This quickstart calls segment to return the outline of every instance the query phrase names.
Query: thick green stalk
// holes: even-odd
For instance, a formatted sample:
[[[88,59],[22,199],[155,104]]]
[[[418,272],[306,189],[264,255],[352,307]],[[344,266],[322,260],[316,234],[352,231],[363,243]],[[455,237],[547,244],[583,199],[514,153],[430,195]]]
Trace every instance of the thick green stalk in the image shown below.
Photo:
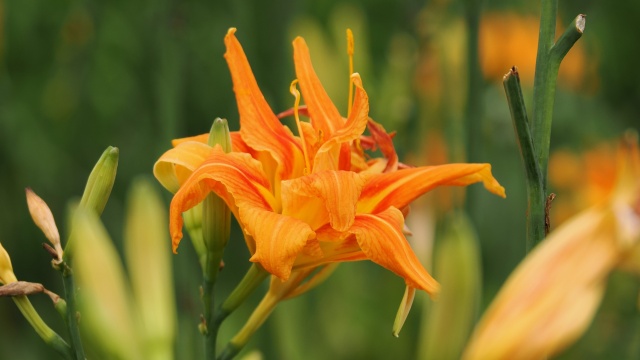
[[[559,39],[554,44],[557,13],[557,0],[542,0],[542,7],[539,38],[534,84],[533,121],[531,125],[533,140],[543,179],[543,185],[546,191],[546,184],[552,119],[557,77],[561,61],[570,49],[583,33],[585,25],[585,15],[578,15]]]
[[[540,163],[543,174],[543,178],[546,179],[546,161],[542,161],[543,157],[548,157],[548,151],[550,139],[551,124],[555,92],[556,78],[553,74],[549,61],[549,51],[554,43],[557,14],[558,0],[541,0],[541,9],[540,24],[534,83],[534,93],[531,130],[537,158]],[[542,183],[546,188],[546,182]]]
[[[76,360],[85,360],[86,356],[85,356],[78,323],[77,315],[78,313],[76,305],[75,292],[75,284],[71,268],[69,268],[65,261],[61,264],[62,270],[62,275],[65,294],[67,311],[66,314],[66,321],[70,337],[71,337],[71,346],[73,349]]]
[[[205,358],[213,360],[216,356],[216,345],[219,323],[215,322],[214,303],[214,287],[226,245],[230,236],[230,224],[231,212],[224,200],[212,192],[203,202],[202,217],[202,229],[203,239],[206,251],[206,259],[203,270],[202,298],[204,306],[203,322],[201,330],[205,338]],[[214,120],[209,136],[208,144],[213,147],[219,148],[226,153],[231,152],[232,146],[227,120],[218,118]]]
[[[526,248],[528,252],[538,242],[545,237],[545,195],[542,178],[528,121],[524,100],[520,86],[519,75],[515,67],[503,77],[503,82],[520,151],[525,169],[528,202],[527,207],[527,235]]]
[[[573,45],[583,33],[585,24],[585,15],[578,15],[562,36],[554,43],[558,4],[558,0],[542,0],[538,48],[534,81],[534,93],[532,117],[532,122],[530,127],[532,147],[535,155],[533,159],[537,164],[541,179],[540,184],[528,182],[528,188],[529,196],[528,200],[529,214],[527,221],[527,249],[529,250],[544,238],[546,204],[547,172],[550,146],[551,128],[556,87],[557,77],[561,61]],[[526,162],[530,160],[525,159],[525,169],[529,166]]]

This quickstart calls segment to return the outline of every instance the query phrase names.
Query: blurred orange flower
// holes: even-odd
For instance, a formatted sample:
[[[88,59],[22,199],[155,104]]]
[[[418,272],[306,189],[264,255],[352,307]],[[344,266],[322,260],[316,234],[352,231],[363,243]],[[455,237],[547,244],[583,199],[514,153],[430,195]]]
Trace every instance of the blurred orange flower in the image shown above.
[[[616,183],[616,164],[614,160],[616,156],[616,149],[613,143],[606,142],[579,154],[563,148],[552,153],[549,162],[548,177],[550,188],[559,195],[553,201],[550,213],[552,226],[560,224],[583,209],[597,204],[605,200],[612,191]]]
[[[408,205],[419,196],[438,186],[445,185],[464,186],[481,181],[490,192],[504,197],[504,190],[492,176],[490,164],[450,164],[438,166],[409,168],[399,163],[389,134],[378,124],[368,118],[369,100],[357,72],[350,77],[356,89],[353,105],[348,118],[343,118],[324,90],[312,66],[306,42],[298,36],[293,42],[295,67],[306,108],[293,108],[300,131],[296,136],[280,122],[265,100],[256,82],[245,54],[235,35],[235,29],[230,29],[225,38],[226,58],[231,72],[240,118],[240,131],[232,134],[232,152],[226,154],[217,146],[212,148],[204,144],[206,136],[177,141],[175,148],[166,152],[155,165],[154,172],[159,181],[169,190],[176,191],[170,207],[170,226],[174,252],[182,237],[183,220],[181,213],[195,206],[212,191],[224,199],[243,229],[246,241],[252,255],[251,261],[260,263],[266,270],[285,281],[293,270],[309,269],[335,262],[370,260],[403,277],[408,287],[435,293],[439,285],[422,266],[410,247],[403,233],[404,219]],[[371,149],[380,148],[385,158],[368,159],[363,149]],[[297,112],[308,115],[310,122],[299,122]],[[361,136],[368,126],[371,137]]]
[[[514,65],[518,66],[522,82],[532,87],[534,74],[538,40],[539,16],[525,16],[514,13],[488,13],[483,15],[480,23],[479,44],[480,61],[483,73],[487,79],[502,79],[504,73]],[[584,76],[586,72],[592,70],[587,68],[584,50],[581,42],[578,42],[571,50],[563,60],[558,77],[558,83],[573,89],[577,89],[584,85]],[[556,33],[560,35],[563,30],[563,24],[558,23]]]
[[[640,154],[636,137],[629,135],[620,147],[616,171],[615,189],[596,205],[573,217],[553,232],[528,255],[510,276],[480,321],[465,352],[464,359],[539,359],[557,354],[579,338],[589,325],[602,299],[609,275],[615,268],[630,268],[638,272],[640,255]]]

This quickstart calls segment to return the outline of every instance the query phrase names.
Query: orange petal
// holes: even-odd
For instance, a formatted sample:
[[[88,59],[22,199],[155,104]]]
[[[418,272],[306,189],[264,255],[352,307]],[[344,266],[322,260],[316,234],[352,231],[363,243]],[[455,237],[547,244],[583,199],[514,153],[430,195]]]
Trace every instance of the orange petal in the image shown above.
[[[293,41],[294,53],[294,60],[296,75],[299,81],[301,91],[309,112],[312,124],[316,130],[328,135],[332,134],[338,129],[342,127],[344,120],[335,106],[330,99],[318,78],[312,65],[307,45],[303,38],[298,37]]]
[[[404,278],[407,286],[424,290],[431,295],[438,291],[439,285],[423,267],[402,233],[404,222],[403,214],[397,208],[391,207],[380,213],[376,214],[358,214],[353,226],[349,231],[355,234],[357,241],[365,255],[372,261],[382,266]]]
[[[230,28],[225,38],[226,52],[224,56],[230,69],[240,117],[240,132],[246,144],[256,151],[267,151],[278,164],[278,175],[280,179],[288,179],[301,175],[304,168],[304,159],[301,146],[297,138],[285,127],[281,123],[269,106],[259,88],[242,47],[235,36],[235,28]]]
[[[366,180],[357,173],[342,171],[324,171],[283,182],[282,187],[282,195],[283,213],[304,221],[316,229],[325,224],[328,216],[331,227],[339,231],[345,231],[349,229],[354,221],[357,202]]]
[[[354,235],[347,232],[339,232],[328,225],[316,230],[316,240],[322,256],[307,256],[303,254],[296,259],[294,266],[294,270],[316,267],[329,263],[340,262],[346,262],[367,260],[368,258],[361,249]]]
[[[341,145],[352,141],[358,139],[365,129],[367,124],[369,108],[368,96],[363,87],[359,74],[355,73],[352,77],[356,90],[354,102],[351,113],[345,124],[339,128],[333,133],[328,133],[329,136],[325,143],[319,149],[314,159],[313,172],[325,170],[339,170],[340,151]]]
[[[179,142],[176,147],[165,152],[155,163],[153,171],[155,176],[162,185],[168,190],[174,193],[177,192],[181,185],[191,174],[212,152],[213,148],[204,143],[195,141],[186,141],[184,142]]]
[[[381,174],[376,174],[370,177],[363,191],[358,206],[358,213],[375,213],[383,210],[391,206],[398,208],[403,208],[423,194],[438,186],[465,186],[478,182],[482,182],[487,190],[499,196],[505,197],[504,189],[491,174],[491,165],[487,164],[445,164],[447,165],[412,168]]]
[[[271,211],[275,201],[272,197],[269,182],[265,177],[260,163],[244,153],[233,153],[226,154],[217,146],[210,156],[197,168],[173,197],[170,208],[170,230],[172,237],[173,250],[175,253],[182,236],[183,219],[181,214],[201,202],[210,192],[214,192],[224,200],[242,225],[244,219],[237,214],[248,208],[256,208]]]
[[[315,237],[314,231],[304,222],[289,216],[279,214],[254,207],[240,208],[240,216],[245,230],[254,237],[256,245],[256,251],[249,261],[260,263],[267,271],[285,281],[289,278],[293,264],[298,254],[302,251],[309,240]]]

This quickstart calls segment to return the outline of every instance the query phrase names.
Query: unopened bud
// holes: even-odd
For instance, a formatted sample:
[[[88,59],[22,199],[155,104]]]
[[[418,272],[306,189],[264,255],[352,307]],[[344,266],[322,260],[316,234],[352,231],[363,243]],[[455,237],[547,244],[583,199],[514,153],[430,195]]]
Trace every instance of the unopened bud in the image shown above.
[[[455,213],[442,221],[442,235],[438,237],[434,255],[434,276],[438,278],[442,286],[441,291],[438,297],[424,314],[423,335],[418,357],[428,359],[459,359],[475,321],[480,304],[481,278],[480,252],[477,238],[473,226],[464,213]]]
[[[407,286],[401,303],[398,310],[393,326],[392,331],[392,335],[395,337],[399,337],[400,330],[401,330],[409,313],[413,303],[415,297],[415,293],[416,289],[411,287]]]
[[[220,261],[222,257],[222,253],[230,235],[230,227],[231,213],[224,200],[211,192],[203,202],[203,219],[202,226],[204,243],[208,253],[208,261],[210,261],[203,270],[214,278],[218,270]],[[224,152],[231,152],[231,140],[229,131],[227,121],[223,119],[217,118],[214,122],[211,129],[209,137],[209,146],[220,146]]]
[[[26,194],[27,202],[29,211],[34,222],[41,230],[45,236],[51,243],[55,252],[55,259],[61,261],[62,259],[63,251],[61,246],[59,233],[52,213],[46,202],[42,199],[29,188],[26,188]]]
[[[104,152],[94,167],[88,179],[80,204],[81,207],[94,210],[100,216],[105,207],[110,195],[114,183],[118,165],[119,151],[116,147],[109,146]]]

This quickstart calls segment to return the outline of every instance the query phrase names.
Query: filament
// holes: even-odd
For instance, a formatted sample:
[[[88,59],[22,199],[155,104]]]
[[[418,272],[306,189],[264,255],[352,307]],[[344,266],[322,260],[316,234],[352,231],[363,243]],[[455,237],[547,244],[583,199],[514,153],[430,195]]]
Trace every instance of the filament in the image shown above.
[[[305,162],[305,174],[310,173],[310,168],[306,145],[305,138],[299,117],[299,113],[300,93],[297,88],[298,79],[295,79],[290,86],[290,93],[295,97],[294,108],[294,115],[298,130],[302,143],[303,151]]]

